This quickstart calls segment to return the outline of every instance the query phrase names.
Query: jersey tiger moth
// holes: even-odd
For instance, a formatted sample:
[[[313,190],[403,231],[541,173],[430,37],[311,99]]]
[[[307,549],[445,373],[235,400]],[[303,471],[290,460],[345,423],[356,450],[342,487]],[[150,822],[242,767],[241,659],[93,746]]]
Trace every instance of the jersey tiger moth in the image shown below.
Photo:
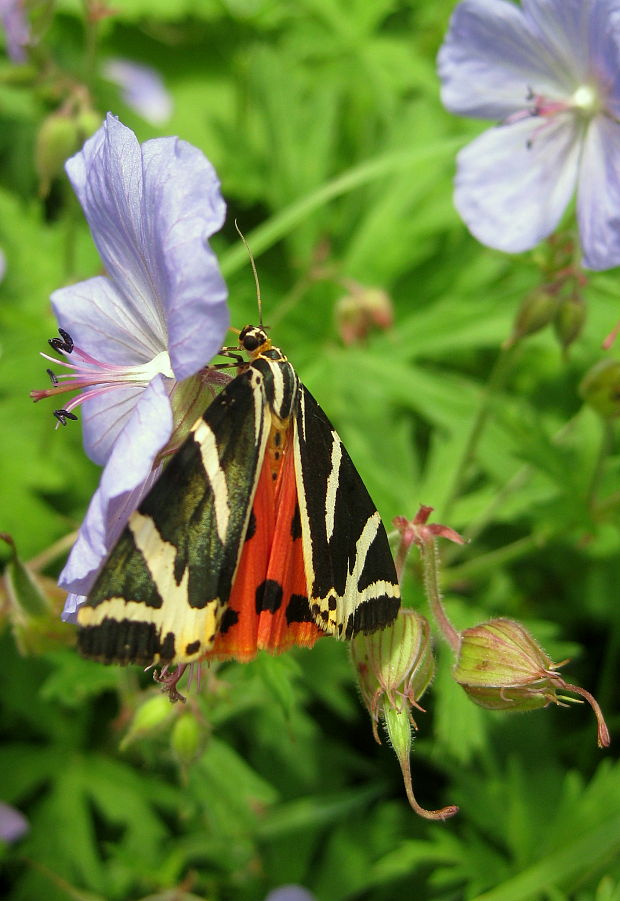
[[[345,639],[382,629],[394,621],[400,605],[400,592],[389,544],[380,516],[338,435],[281,350],[273,346],[263,327],[247,326],[239,334],[239,345],[250,357],[193,426],[189,435],[129,520],[78,613],[78,645],[82,655],[105,662],[180,665],[207,659],[251,659],[260,648],[276,653],[293,645],[312,646],[324,633]]]

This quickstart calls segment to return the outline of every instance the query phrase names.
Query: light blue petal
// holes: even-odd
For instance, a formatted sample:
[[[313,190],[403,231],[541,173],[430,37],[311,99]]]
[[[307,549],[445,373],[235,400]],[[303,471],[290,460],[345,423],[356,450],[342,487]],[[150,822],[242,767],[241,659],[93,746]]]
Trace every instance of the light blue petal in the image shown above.
[[[136,111],[147,121],[156,126],[160,126],[167,122],[172,113],[173,107],[172,97],[165,87],[161,75],[153,68],[127,59],[108,59],[103,65],[103,76],[121,87],[123,99],[128,106]]]
[[[228,325],[226,290],[216,259],[207,242],[209,237],[222,226],[226,210],[213,167],[199,150],[175,138],[154,139],[140,147],[134,134],[109,113],[103,126],[67,164],[67,171],[85,212],[95,242],[112,281],[149,345],[169,348],[175,376],[181,379],[198,371],[218,351]]]
[[[9,843],[16,841],[29,831],[30,826],[25,816],[15,808],[0,801],[0,840]]]
[[[59,579],[59,584],[74,594],[86,595],[90,589],[103,561],[118,538],[128,518],[156,479],[158,473],[152,469],[156,455],[172,434],[173,420],[167,393],[161,377],[156,377],[144,391],[130,418],[118,439],[102,475],[100,484],[92,499],[77,539]]]
[[[315,896],[302,886],[295,884],[287,884],[279,887],[273,890],[266,896],[265,901],[316,901]]]
[[[490,247],[508,252],[521,252],[531,248],[555,229],[576,187],[580,145],[580,134],[574,118],[569,114],[562,114],[549,121],[527,120],[489,130],[465,147],[458,155],[455,188],[455,205],[470,230],[478,240]]]
[[[70,334],[76,344],[100,361],[121,366],[131,366],[147,363],[167,347],[163,336],[154,334],[144,327],[144,322],[135,305],[129,305],[110,280],[101,275],[54,291],[51,296],[52,307],[60,325]]]
[[[169,336],[169,353],[176,378],[180,380],[195,373],[211,359],[220,348],[228,326],[227,290],[215,256],[208,244],[208,238],[222,226],[225,216],[225,208],[214,169],[201,152],[187,142],[171,138],[151,140],[143,145],[144,169],[144,219],[154,230],[151,237],[152,246],[157,246],[165,271],[166,290],[164,300]]]
[[[82,206],[103,263],[119,294],[150,345],[164,348],[167,344],[167,332],[162,294],[163,282],[158,248],[149,241],[152,228],[144,219],[142,153],[135,135],[109,113],[102,127],[85,144],[82,150],[66,163],[67,172]]]
[[[584,267],[595,270],[604,270],[620,265],[620,124],[606,117],[599,117],[590,126],[584,145],[578,188],[578,217]]]
[[[606,75],[601,66],[611,49],[610,34],[616,29],[610,17],[613,10],[619,8],[618,0],[523,0],[522,4],[525,18],[541,49],[550,68],[556,71],[570,94],[578,84],[594,76],[599,79]],[[612,51],[616,59],[608,61],[613,65],[609,68],[617,80],[619,59]]]
[[[553,57],[547,53],[538,33],[534,33],[519,7],[506,0],[463,0],[454,11],[446,37],[438,55],[438,68],[442,84],[441,99],[448,110],[462,115],[500,120],[528,106],[527,94],[530,90],[557,100],[566,96],[566,85]]]

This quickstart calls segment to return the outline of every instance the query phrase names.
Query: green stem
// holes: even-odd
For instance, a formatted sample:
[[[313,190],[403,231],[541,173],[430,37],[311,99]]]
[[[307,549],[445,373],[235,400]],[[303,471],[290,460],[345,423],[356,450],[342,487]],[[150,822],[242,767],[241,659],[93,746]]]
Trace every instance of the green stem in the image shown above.
[[[454,652],[457,653],[460,643],[459,634],[450,621],[443,605],[439,584],[439,572],[440,558],[436,540],[425,542],[420,548],[425,589],[429,604],[437,625],[442,634]]]
[[[394,172],[412,168],[428,159],[450,155],[463,144],[463,139],[452,138],[415,150],[394,152],[359,164],[311,193],[294,202],[246,236],[255,258],[275,244],[315,210],[324,206],[332,200]],[[228,277],[247,264],[247,252],[241,243],[231,248],[220,257],[220,267],[224,277]]]
[[[491,372],[475,417],[447,498],[442,513],[442,521],[449,521],[453,506],[460,494],[471,464],[475,457],[476,451],[488,417],[491,410],[494,397],[503,385],[510,370],[517,351],[517,346],[501,349]]]

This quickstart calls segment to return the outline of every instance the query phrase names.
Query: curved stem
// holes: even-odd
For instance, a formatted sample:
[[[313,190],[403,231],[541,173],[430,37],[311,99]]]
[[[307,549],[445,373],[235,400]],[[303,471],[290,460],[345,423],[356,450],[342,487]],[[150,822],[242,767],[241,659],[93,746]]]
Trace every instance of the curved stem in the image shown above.
[[[460,636],[448,618],[443,605],[439,585],[439,554],[436,540],[426,542],[421,548],[421,554],[425,589],[434,618],[442,634],[454,652],[457,653],[460,643]]]
[[[596,501],[596,495],[602,478],[605,462],[610,453],[613,441],[613,436],[611,424],[607,419],[602,422],[602,434],[599,448],[588,489],[587,497],[588,505],[592,509],[595,505]]]

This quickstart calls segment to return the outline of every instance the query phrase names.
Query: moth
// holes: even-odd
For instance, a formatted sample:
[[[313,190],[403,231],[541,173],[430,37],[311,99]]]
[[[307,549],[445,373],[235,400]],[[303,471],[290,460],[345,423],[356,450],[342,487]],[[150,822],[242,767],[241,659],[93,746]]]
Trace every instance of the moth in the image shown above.
[[[324,634],[345,640],[386,627],[395,619],[401,600],[393,559],[381,518],[337,433],[282,351],[274,347],[263,326],[248,325],[239,333],[239,347],[249,357],[198,420],[153,487],[132,514],[78,614],[78,645],[82,655],[108,663],[182,665],[206,659],[250,659],[261,649],[277,653],[294,645],[311,646]]]

